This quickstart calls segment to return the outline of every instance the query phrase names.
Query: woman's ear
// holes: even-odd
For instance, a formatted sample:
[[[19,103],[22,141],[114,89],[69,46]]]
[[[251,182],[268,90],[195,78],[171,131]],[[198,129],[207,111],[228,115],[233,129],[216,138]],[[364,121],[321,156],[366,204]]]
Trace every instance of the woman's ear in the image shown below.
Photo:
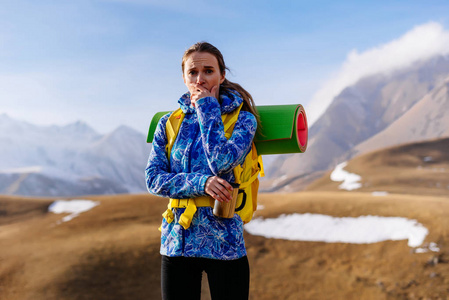
[[[220,84],[222,84],[224,82],[226,73],[224,72],[223,72],[220,80]]]

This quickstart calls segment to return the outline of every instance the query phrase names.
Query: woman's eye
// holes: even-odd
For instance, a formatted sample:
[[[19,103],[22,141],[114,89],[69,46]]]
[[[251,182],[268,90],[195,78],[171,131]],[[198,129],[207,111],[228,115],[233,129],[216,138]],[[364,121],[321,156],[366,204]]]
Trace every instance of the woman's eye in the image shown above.
[[[213,70],[208,69],[207,71],[206,69],[206,74],[210,74],[213,73]]]
[[[196,71],[192,71],[194,70],[190,71],[189,70],[189,75],[195,75],[196,73]]]

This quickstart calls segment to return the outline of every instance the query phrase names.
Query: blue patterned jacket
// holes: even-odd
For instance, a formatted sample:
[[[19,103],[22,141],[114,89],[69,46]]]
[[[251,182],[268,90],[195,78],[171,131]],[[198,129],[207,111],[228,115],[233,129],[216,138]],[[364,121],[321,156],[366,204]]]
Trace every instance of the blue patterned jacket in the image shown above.
[[[146,170],[146,180],[148,191],[155,195],[177,199],[189,198],[206,195],[204,189],[207,179],[211,176],[216,175],[230,182],[234,182],[233,168],[242,163],[250,149],[257,125],[254,115],[246,111],[241,111],[238,120],[235,125],[232,137],[228,140],[225,136],[221,116],[234,110],[244,101],[236,91],[220,94],[221,104],[213,97],[207,97],[200,99],[196,102],[196,109],[190,105],[190,94],[186,93],[178,101],[185,115],[175,142],[171,151],[171,157],[168,161],[165,148],[167,141],[165,129],[169,114],[163,116],[160,120],[154,135],[153,145]],[[186,231],[178,222],[179,217],[185,209],[181,208],[173,209],[175,220],[169,224],[163,219],[161,229],[161,254],[169,256],[202,257],[214,259],[229,260],[241,258],[246,255],[246,251],[243,238],[243,223],[237,214],[231,219],[222,219],[214,216],[211,207],[198,207],[190,226]]]

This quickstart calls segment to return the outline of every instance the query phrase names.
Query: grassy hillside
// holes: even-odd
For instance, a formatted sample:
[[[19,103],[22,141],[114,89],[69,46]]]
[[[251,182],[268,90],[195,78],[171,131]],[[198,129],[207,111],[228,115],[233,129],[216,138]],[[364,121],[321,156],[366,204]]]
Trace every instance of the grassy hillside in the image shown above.
[[[159,286],[159,233],[157,229],[160,221],[160,212],[167,206],[164,201],[147,195],[137,196],[92,197],[88,198],[100,201],[100,205],[68,222],[57,225],[64,215],[45,213],[47,207],[53,200],[38,199],[0,198],[0,205],[3,215],[1,219],[6,218],[0,228],[0,299],[145,299],[158,299],[160,291],[154,287]],[[20,211],[28,211],[29,218],[12,218]]]
[[[354,244],[290,241],[266,238],[245,234],[251,269],[251,299],[412,299],[417,298],[444,299],[449,292],[449,204],[448,198],[440,197],[389,194],[384,197],[374,197],[369,193],[312,191],[292,194],[261,194],[260,201],[264,208],[257,212],[257,216],[268,218],[287,213],[318,213],[336,216],[354,216],[366,215],[399,216],[417,220],[430,230],[425,243],[434,242],[438,244],[440,252],[416,253],[407,245],[407,241],[389,241],[372,244]],[[159,234],[158,227],[167,202],[163,199],[147,195],[119,195],[84,198],[99,201],[100,205],[68,222],[57,224],[64,215],[47,213],[47,207],[55,199],[29,199],[0,197],[0,299],[10,300],[97,299],[160,299],[160,277]],[[206,294],[202,299],[210,299]]]
[[[381,150],[362,155],[351,160],[345,168],[346,171],[360,175],[362,187],[358,191],[366,192],[381,191],[386,191],[391,193],[425,195],[432,195],[449,197],[449,138],[424,142],[408,144]],[[331,172],[328,173],[308,186],[306,190],[313,191],[338,191],[341,182],[334,182],[330,180],[330,176]]]

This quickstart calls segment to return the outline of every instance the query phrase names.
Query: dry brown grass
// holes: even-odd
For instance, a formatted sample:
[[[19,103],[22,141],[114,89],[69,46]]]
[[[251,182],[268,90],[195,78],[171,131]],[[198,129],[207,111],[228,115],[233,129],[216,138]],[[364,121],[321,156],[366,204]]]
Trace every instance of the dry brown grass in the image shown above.
[[[257,212],[257,216],[274,217],[284,213],[320,213],[335,216],[354,216],[366,215],[399,216],[417,220],[430,230],[425,242],[436,242],[441,249],[439,253],[414,254],[404,241],[392,241],[363,245],[276,240],[245,234],[251,269],[251,299],[427,299],[445,299],[449,293],[449,200],[443,197],[400,195],[391,194],[384,197],[374,197],[367,193],[313,191],[291,194],[262,194],[259,201],[265,208]],[[0,299],[10,300],[97,299],[160,299],[160,278],[159,233],[157,229],[161,219],[160,215],[167,205],[164,199],[147,195],[118,195],[84,198],[100,201],[100,205],[68,222],[56,225],[63,216],[46,212],[48,205],[55,199],[29,199],[0,197]],[[209,299],[205,286],[203,299]]]
[[[387,191],[392,193],[442,196],[449,197],[449,138],[445,138],[419,143],[408,144],[372,152],[357,157],[349,161],[345,169],[346,171],[360,175],[362,186],[358,191],[366,192],[379,191]],[[308,186],[306,190],[325,191],[338,191],[339,182],[332,182],[330,179],[330,172]]]
[[[366,193],[340,192],[305,192],[296,194],[280,195],[262,195],[260,202],[265,205],[265,209],[258,212],[258,216],[273,217],[283,213],[318,213],[341,217],[348,216],[355,217],[363,215],[398,216],[417,220],[430,230],[425,242],[437,242],[442,251],[438,253],[415,254],[405,241],[391,241],[362,245],[339,243],[299,242],[269,239],[247,235],[248,250],[252,265],[252,299],[427,299],[444,299],[449,293],[449,221],[447,217],[449,212],[449,200],[444,198],[403,195],[389,195],[385,197],[374,197]],[[427,262],[435,260],[439,262],[433,266]]]

